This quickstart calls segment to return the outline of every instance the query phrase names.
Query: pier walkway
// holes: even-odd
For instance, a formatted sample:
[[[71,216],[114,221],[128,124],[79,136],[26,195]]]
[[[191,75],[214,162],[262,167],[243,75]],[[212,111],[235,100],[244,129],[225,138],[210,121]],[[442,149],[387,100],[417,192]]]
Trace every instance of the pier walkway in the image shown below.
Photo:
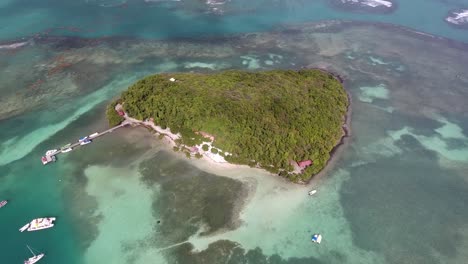
[[[128,125],[132,124],[132,121],[128,120],[124,120],[121,124],[113,127],[107,130],[97,133],[92,134],[86,137],[87,140],[92,140],[105,135],[114,131],[115,130],[125,126]],[[51,161],[55,161],[55,156],[61,153],[63,153],[64,148],[60,148],[50,153],[46,153],[42,160],[44,165]],[[67,149],[70,148],[72,149],[76,147],[81,145],[81,140],[79,141],[74,143],[68,146]],[[44,160],[45,157],[45,162]]]

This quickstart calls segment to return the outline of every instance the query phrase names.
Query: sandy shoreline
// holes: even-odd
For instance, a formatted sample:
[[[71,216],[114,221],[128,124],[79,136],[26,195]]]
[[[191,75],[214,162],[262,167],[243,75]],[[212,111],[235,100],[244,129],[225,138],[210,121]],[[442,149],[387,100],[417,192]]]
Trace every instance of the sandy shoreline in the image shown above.
[[[302,181],[297,182],[297,184],[310,186],[311,185],[315,185],[317,181],[329,172],[334,166],[333,166],[341,155],[343,151],[348,144],[351,133],[351,120],[352,106],[351,95],[346,91],[345,82],[343,78],[340,75],[322,68],[313,68],[324,72],[330,74],[343,85],[344,90],[345,89],[348,101],[348,105],[346,113],[343,118],[342,135],[333,148],[330,153],[330,157],[322,170],[313,176],[306,182]],[[124,118],[132,123],[132,125],[141,125],[155,131],[157,135],[162,135],[166,142],[172,147],[180,146],[175,141],[181,137],[181,135],[172,133],[169,128],[162,129],[161,127],[156,125],[152,120],[146,120],[142,121],[131,117],[125,112],[123,118]],[[200,146],[197,151],[205,160],[219,168],[233,169],[240,168],[253,168],[244,164],[233,164],[228,162],[219,154],[213,154],[209,151],[203,151]],[[118,111],[122,111],[122,106],[118,103],[115,108]],[[280,177],[286,180],[287,179],[276,174],[270,173],[263,169],[261,169],[269,174]],[[182,149],[186,147],[187,151],[190,147],[181,144]],[[213,143],[212,140],[209,144]],[[287,181],[289,182],[293,183],[295,182]]]

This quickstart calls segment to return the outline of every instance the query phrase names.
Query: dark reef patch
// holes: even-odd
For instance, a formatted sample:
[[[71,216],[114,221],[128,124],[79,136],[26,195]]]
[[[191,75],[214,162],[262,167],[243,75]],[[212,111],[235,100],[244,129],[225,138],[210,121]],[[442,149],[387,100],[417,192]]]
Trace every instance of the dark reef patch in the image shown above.
[[[350,170],[352,180],[346,181],[341,190],[341,201],[346,217],[350,223],[355,244],[363,249],[375,251],[385,255],[389,263],[401,263],[401,257],[406,256],[405,263],[439,263],[438,258],[433,252],[449,257],[455,257],[461,241],[459,234],[459,228],[464,228],[468,213],[464,208],[468,202],[468,198],[465,194],[468,190],[468,184],[454,172],[437,166],[437,154],[425,149],[414,137],[406,135],[396,142],[404,152],[401,156],[381,159],[376,162],[355,167]],[[398,243],[389,243],[389,241],[398,241]]]
[[[221,263],[232,264],[236,264],[240,263],[247,264],[320,264],[325,263],[313,257],[303,258],[296,258],[296,257],[285,259],[278,255],[266,256],[259,247],[252,250],[244,250],[239,244],[226,240],[221,240],[212,244],[205,250],[198,252],[192,252],[193,248],[191,244],[187,243],[169,250],[166,256],[168,263],[189,264]],[[339,254],[331,256],[328,263],[344,263],[345,259]]]
[[[160,185],[160,192],[153,204],[154,216],[161,221],[155,224],[156,235],[163,243],[160,247],[168,246],[185,240],[190,236],[196,233],[201,229],[200,235],[208,235],[223,230],[235,228],[238,220],[237,211],[245,196],[246,188],[240,181],[218,176],[201,171],[183,160],[176,159],[165,151],[160,151],[153,157],[140,164],[140,172],[143,177],[143,181],[150,186]]]

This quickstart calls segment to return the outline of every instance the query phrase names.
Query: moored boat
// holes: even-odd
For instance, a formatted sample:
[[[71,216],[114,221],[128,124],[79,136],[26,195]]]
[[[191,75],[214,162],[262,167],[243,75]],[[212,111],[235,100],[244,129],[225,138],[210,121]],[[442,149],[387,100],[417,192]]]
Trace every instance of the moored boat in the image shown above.
[[[31,257],[24,261],[24,264],[32,264],[36,263],[46,255],[43,253],[39,253],[41,254],[36,255],[33,251],[29,246],[27,246],[30,251],[33,255],[33,257]]]
[[[62,153],[66,153],[71,151],[74,149],[70,148],[65,148],[67,149],[63,149],[62,152]]]
[[[314,189],[314,190],[309,191],[308,195],[309,193],[309,196],[315,195],[314,194],[318,191]]]
[[[311,239],[312,242],[320,244],[322,239],[322,235],[318,234],[314,234]]]
[[[38,218],[33,220],[29,223],[25,225],[19,229],[20,232],[29,231],[36,231],[53,227],[54,225],[54,223],[53,222],[57,219],[54,217],[49,217],[47,218]]]
[[[52,156],[59,150],[55,149],[50,150],[46,151],[45,156]]]
[[[4,207],[8,202],[7,200],[4,200],[0,202],[0,208]]]
[[[94,138],[98,136],[99,134],[100,133],[96,132],[94,133],[90,135],[89,134],[89,138]]]
[[[80,145],[86,145],[92,142],[89,138],[90,137],[86,136],[84,137],[79,139]]]
[[[64,153],[72,151],[71,144],[69,144],[71,143],[67,144],[61,148],[61,152]]]
[[[81,140],[80,145],[86,145],[92,142],[91,140],[87,139],[86,139],[82,141]]]

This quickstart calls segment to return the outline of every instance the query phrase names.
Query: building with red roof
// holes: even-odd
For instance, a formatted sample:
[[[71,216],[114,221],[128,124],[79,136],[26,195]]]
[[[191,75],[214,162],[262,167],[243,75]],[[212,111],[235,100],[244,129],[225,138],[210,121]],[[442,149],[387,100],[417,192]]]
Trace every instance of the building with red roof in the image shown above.
[[[305,161],[301,161],[297,162],[298,166],[302,169],[303,169],[313,164],[312,160],[303,160]]]

